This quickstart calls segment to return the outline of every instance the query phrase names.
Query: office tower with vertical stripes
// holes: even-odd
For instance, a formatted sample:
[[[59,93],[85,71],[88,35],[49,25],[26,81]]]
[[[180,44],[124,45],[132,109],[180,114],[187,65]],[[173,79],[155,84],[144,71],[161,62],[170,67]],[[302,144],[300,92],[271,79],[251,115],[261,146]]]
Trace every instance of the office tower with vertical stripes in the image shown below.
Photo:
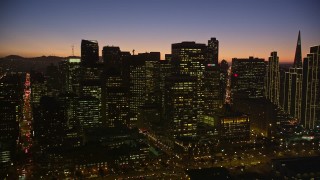
[[[278,105],[279,105],[279,101],[280,83],[280,79],[279,62],[279,58],[276,51],[272,52],[267,63],[266,70],[266,75],[265,84],[266,82],[265,92],[266,98],[268,98],[273,104]]]
[[[303,84],[302,95],[303,93],[302,102],[302,113],[301,123],[304,127],[308,129],[312,129],[316,128],[316,126],[320,125],[320,45],[316,46],[314,46],[310,48],[310,52],[304,60],[303,67]]]

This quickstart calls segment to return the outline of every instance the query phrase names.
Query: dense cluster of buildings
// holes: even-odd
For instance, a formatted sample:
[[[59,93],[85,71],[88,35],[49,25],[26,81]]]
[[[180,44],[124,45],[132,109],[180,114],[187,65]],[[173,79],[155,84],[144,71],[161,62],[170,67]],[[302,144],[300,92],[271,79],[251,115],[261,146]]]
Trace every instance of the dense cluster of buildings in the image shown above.
[[[271,137],[276,130],[293,121],[308,129],[314,129],[320,125],[320,46],[311,47],[310,52],[302,63],[300,32],[294,64],[289,70],[282,70],[279,66],[279,58],[277,52],[272,52],[268,61],[260,58],[232,58],[231,70],[226,60],[218,64],[219,42],[216,38],[209,39],[207,45],[193,42],[184,42],[172,44],[172,53],[165,55],[166,59],[162,60],[159,52],[132,54],[113,46],[104,46],[102,52],[102,59],[99,59],[99,46],[97,41],[89,40],[81,40],[81,57],[72,56],[59,63],[59,66],[49,65],[45,73],[30,71],[30,103],[26,101],[25,74],[4,72],[0,80],[0,144],[1,164],[8,168],[14,157],[18,153],[15,149],[25,142],[21,142],[21,122],[28,111],[32,112],[32,133],[34,157],[43,168],[51,169],[53,165],[63,168],[77,167],[76,171],[83,171],[83,167],[92,166],[102,171],[111,167],[126,168],[143,164],[149,157],[149,150],[156,153],[152,145],[181,159],[213,154],[208,146],[212,143],[222,141],[246,141],[250,139],[251,130],[255,130],[263,135]],[[78,157],[68,151],[76,148],[80,152]],[[85,161],[83,156],[86,152],[89,156]],[[96,158],[93,154],[101,154],[100,158]]]

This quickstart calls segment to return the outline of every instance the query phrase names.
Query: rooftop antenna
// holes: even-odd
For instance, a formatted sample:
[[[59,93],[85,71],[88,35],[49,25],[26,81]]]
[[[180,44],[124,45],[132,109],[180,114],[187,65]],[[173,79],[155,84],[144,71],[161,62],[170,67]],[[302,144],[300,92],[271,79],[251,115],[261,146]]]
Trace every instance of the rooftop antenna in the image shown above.
[[[72,45],[72,56],[74,56],[74,45]]]
[[[133,51],[133,56],[135,54],[135,50],[133,48],[132,53]]]

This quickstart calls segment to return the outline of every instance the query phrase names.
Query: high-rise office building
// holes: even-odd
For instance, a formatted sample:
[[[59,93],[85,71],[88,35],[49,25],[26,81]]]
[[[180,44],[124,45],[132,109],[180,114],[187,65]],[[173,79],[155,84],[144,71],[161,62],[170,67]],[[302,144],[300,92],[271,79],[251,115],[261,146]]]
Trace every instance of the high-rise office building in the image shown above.
[[[156,104],[160,107],[160,101],[161,97],[160,97],[159,74],[159,70],[160,52],[151,52],[149,53],[140,53],[137,55],[129,56],[126,58],[124,58],[123,65],[123,73],[126,78],[125,80],[126,84],[129,84],[129,108],[130,106],[129,120],[127,126],[130,127],[136,127],[137,118],[139,113],[139,108],[143,106],[146,103]]]
[[[110,67],[119,68],[120,68],[121,60],[121,52],[119,47],[109,46],[104,46],[102,52],[102,56],[104,64]]]
[[[279,57],[277,56],[277,52],[271,52],[271,56],[269,57],[269,61],[267,62],[266,71],[266,77],[265,81],[266,83],[265,92],[266,98],[267,98],[273,103],[276,105],[279,105],[279,101],[280,85],[280,76],[279,61]]]
[[[103,108],[102,107],[102,99],[103,83],[102,79],[103,69],[104,69],[102,65],[98,64],[90,67],[84,66],[81,67],[80,82],[80,97],[85,96],[90,96],[95,98],[99,101],[98,107],[100,111],[100,121],[102,121]]]
[[[101,127],[102,126],[101,115],[100,100],[92,96],[83,96],[79,98],[79,102],[78,106],[77,113],[76,115],[79,121],[81,129],[86,129],[90,128]]]
[[[288,72],[285,72],[284,86],[284,90],[282,95],[280,96],[285,99],[283,100],[284,104],[281,105],[284,110],[286,112],[296,119],[300,120],[301,116],[301,110],[302,90],[302,68],[290,68]]]
[[[73,93],[68,92],[66,93],[61,93],[57,98],[57,102],[58,100],[59,104],[63,111],[63,115],[66,120],[66,123],[67,129],[75,129],[79,130],[80,126],[80,124],[77,115],[78,107],[79,103],[79,99],[78,95]]]
[[[9,142],[15,144],[18,139],[19,133],[19,124],[20,112],[19,105],[17,102],[11,101],[0,100],[0,142]]]
[[[320,45],[316,46],[314,46],[310,48],[310,52],[304,60],[303,65],[303,86],[302,95],[303,93],[302,102],[302,113],[301,123],[304,127],[309,129],[313,129],[317,126],[320,125],[320,95]]]
[[[297,43],[296,48],[295,57],[293,67],[298,68],[302,68],[302,60],[301,45],[301,40],[300,31],[299,31]]]
[[[238,99],[255,98],[260,98],[264,97],[264,89],[265,67],[265,63],[264,59],[249,57],[248,59],[244,58],[244,59],[233,58],[232,61],[232,93],[234,101]]]
[[[152,56],[151,52],[150,54],[151,56],[147,58],[145,62],[146,76],[145,82],[146,84],[146,102],[150,104],[155,104],[159,106],[160,104],[160,97],[161,99],[160,92],[160,74],[159,70],[160,60],[160,53],[159,51],[159,56]]]
[[[64,61],[60,63],[60,67],[58,68],[63,72],[61,72],[63,77],[62,78],[63,90],[67,92],[72,92],[79,95],[80,91],[80,80],[81,66],[80,68],[81,59],[79,58],[72,57],[68,58]]]
[[[129,111],[128,98],[129,100],[128,93],[129,95],[128,90],[129,90],[128,85],[124,84],[124,80],[119,71],[115,69],[111,68],[112,69],[107,69],[105,73],[105,85],[102,97],[103,99],[103,106],[104,110],[103,119],[106,119],[105,120],[104,126],[109,127],[113,127],[121,125],[126,125],[128,121],[128,115]]]
[[[45,77],[45,81],[47,92],[48,95],[53,96],[57,96],[60,92],[62,89],[62,83],[60,73],[58,66],[54,65],[55,64],[51,64],[46,68]]]
[[[178,43],[172,44],[172,58],[171,62],[173,66],[174,70],[176,74],[185,74],[196,77],[200,80],[203,74],[205,66],[206,56],[206,52],[207,46],[204,44],[200,44],[193,42],[181,42],[183,43]]]
[[[229,66],[228,62],[226,60],[222,60],[220,64],[220,95],[224,101],[226,98],[226,90],[229,78],[228,72]]]
[[[282,109],[298,121],[300,121],[302,117],[302,99],[303,91],[302,93],[303,81],[302,59],[301,50],[301,40],[300,31],[299,31],[297,43],[296,48],[295,57],[293,65],[289,70],[283,73],[283,82],[281,82],[281,91],[280,100]]]
[[[31,103],[33,107],[39,106],[40,105],[40,101],[41,97],[47,95],[47,88],[45,83],[45,79],[43,74],[38,72],[32,72],[30,73],[31,81]]]
[[[165,102],[165,112],[166,118],[165,118],[167,122],[163,123],[166,125],[170,135],[171,135],[175,138],[184,137],[195,137],[197,134],[196,130],[197,128],[197,108],[196,108],[197,102],[193,100],[196,99],[197,93],[196,95],[197,83],[197,78],[187,75],[177,75],[168,77],[167,76],[165,88],[166,89]]]
[[[127,126],[131,128],[136,126],[138,113],[139,111],[139,107],[143,105],[145,103],[146,97],[146,88],[145,79],[146,73],[145,64],[145,60],[138,57],[138,55],[133,55],[124,61],[125,65],[124,72],[126,78],[125,81],[126,84],[129,84],[129,105],[130,109],[129,114],[129,121],[127,122]]]
[[[63,110],[56,98],[47,96],[43,96],[40,101],[40,106],[33,108],[34,128],[34,136],[37,141],[42,149],[45,149],[55,147],[59,147],[61,146],[67,125],[66,120],[64,116]]]
[[[197,114],[197,118],[198,120],[202,119],[204,98],[202,89],[203,85],[203,77],[205,69],[208,63],[206,62],[209,61],[206,57],[207,47],[205,44],[201,44],[193,42],[184,42],[172,44],[172,58],[171,62],[173,69],[174,74],[184,75],[188,75],[194,77],[196,77],[197,81],[196,86],[197,86],[196,90],[196,95],[194,100],[196,103],[195,107]]]
[[[92,66],[98,62],[99,60],[99,49],[98,42],[95,40],[82,40],[81,43],[81,61],[82,65],[87,66]]]
[[[203,96],[203,108],[202,106],[203,112],[203,116],[213,116],[217,110],[221,107],[222,103],[222,98],[220,90],[220,72],[219,67],[214,64],[208,64],[204,72],[203,81],[203,85],[201,89]]]
[[[208,40],[207,55],[208,64],[215,64],[217,67],[218,63],[219,47],[219,41],[215,38],[210,38],[212,39]]]
[[[160,60],[159,63],[159,84],[160,92],[161,116],[163,119],[165,112],[164,113],[165,101],[165,82],[167,81],[165,81],[167,77],[171,76],[172,72],[172,67],[169,61],[167,60]]]

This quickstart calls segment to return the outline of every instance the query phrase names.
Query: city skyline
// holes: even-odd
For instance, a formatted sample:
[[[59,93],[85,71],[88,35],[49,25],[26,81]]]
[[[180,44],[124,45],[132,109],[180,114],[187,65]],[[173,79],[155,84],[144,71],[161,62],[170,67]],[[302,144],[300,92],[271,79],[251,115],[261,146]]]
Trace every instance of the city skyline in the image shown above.
[[[219,63],[223,58],[230,62],[233,57],[242,58],[252,56],[267,59],[271,51],[278,51],[279,62],[288,62],[293,63],[298,32],[301,31],[302,53],[302,58],[306,57],[310,47],[317,44],[320,39],[320,25],[316,19],[319,13],[316,9],[318,1],[292,1],[288,2],[266,1],[259,2],[248,0],[242,2],[232,1],[203,1],[199,3],[188,1],[183,4],[179,1],[172,2],[156,1],[142,1],[136,2],[124,1],[102,2],[104,1],[84,2],[69,1],[65,2],[47,2],[33,1],[29,2],[7,1],[2,2],[0,23],[4,26],[0,32],[0,57],[14,54],[29,57],[46,55],[67,56],[72,55],[72,45],[76,56],[80,56],[80,47],[81,39],[93,39],[99,42],[99,55],[102,56],[102,46],[119,46],[122,51],[130,51],[134,50],[138,53],[161,51],[161,59],[164,59],[164,55],[170,53],[171,44],[186,41],[194,41],[198,43],[206,43],[208,37],[215,37],[220,41]]]

